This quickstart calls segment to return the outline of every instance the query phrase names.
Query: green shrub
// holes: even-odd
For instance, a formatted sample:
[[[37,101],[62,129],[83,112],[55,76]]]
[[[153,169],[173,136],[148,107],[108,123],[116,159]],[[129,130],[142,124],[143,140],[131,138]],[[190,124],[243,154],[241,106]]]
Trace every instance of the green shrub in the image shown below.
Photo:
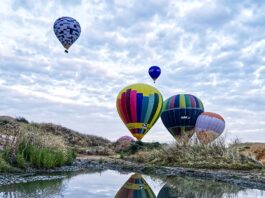
[[[75,154],[74,150],[69,150],[71,149],[67,150],[66,157],[67,155],[67,158],[65,164],[72,164],[75,158],[76,158],[76,154]]]
[[[41,168],[52,168],[64,165],[65,164],[71,164],[75,158],[75,153],[71,150],[54,150],[56,149],[38,147],[37,145],[29,144],[24,143],[26,142],[22,142],[18,147],[16,154],[17,156],[20,155],[28,162],[34,167]]]
[[[12,164],[13,163],[15,162],[15,156],[13,154],[12,150],[10,148],[6,148],[2,153],[1,155],[3,159],[4,160]]]
[[[161,146],[162,145],[158,142],[150,143],[145,143],[141,141],[135,141],[137,142],[132,142],[128,150],[123,151],[126,152],[130,154],[134,154],[140,151],[147,150],[159,149]]]
[[[0,172],[7,172],[11,170],[12,168],[6,161],[3,156],[3,153],[0,153]]]
[[[24,124],[29,124],[29,121],[27,120],[23,117],[16,117],[16,121],[19,122],[26,123]]]
[[[23,155],[21,154],[17,154],[16,157],[16,162],[18,167],[21,168],[25,168],[26,166],[26,160],[25,160]]]

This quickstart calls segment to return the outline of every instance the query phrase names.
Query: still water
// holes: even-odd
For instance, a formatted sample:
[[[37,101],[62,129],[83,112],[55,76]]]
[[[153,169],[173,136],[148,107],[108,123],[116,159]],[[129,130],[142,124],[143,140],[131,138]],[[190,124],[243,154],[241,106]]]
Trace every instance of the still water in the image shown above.
[[[115,197],[120,198],[171,198],[228,198],[258,198],[265,197],[265,191],[254,189],[246,189],[231,185],[207,180],[196,179],[188,177],[162,177],[143,175],[132,173],[122,173],[115,171],[108,170],[101,172],[89,171],[77,173],[70,173],[66,175],[64,179],[57,179],[46,181],[42,181],[11,185],[7,186],[0,186],[0,197],[33,198],[38,197],[42,198],[46,197],[53,198],[58,198],[62,197],[67,198],[111,198]]]

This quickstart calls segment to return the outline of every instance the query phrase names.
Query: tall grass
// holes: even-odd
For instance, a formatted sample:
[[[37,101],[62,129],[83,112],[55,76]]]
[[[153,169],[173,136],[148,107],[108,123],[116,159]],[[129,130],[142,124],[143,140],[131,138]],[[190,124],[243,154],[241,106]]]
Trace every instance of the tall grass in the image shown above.
[[[184,145],[174,144],[168,145],[161,148],[150,151],[141,151],[132,156],[127,157],[131,160],[143,163],[147,163],[151,164],[167,166],[176,166],[198,168],[204,168],[219,169],[223,168],[228,169],[245,169],[262,168],[262,165],[242,155],[239,150],[236,146],[230,147],[225,145],[225,143],[221,138],[220,140],[210,145],[205,145],[197,143],[193,144],[182,144]]]
[[[39,147],[38,145],[32,144],[28,144],[25,142],[21,142],[16,152],[16,161],[19,167],[23,168],[24,167],[25,167],[27,162],[28,162],[35,167],[40,168],[51,168],[59,166],[66,164],[71,164],[75,158],[74,153],[70,150],[55,150],[48,147]]]
[[[53,135],[44,133],[36,127],[26,124],[21,127],[19,132],[16,137],[16,144],[5,147],[4,158],[10,163],[15,165],[20,168],[25,168],[29,166],[39,168],[51,168],[67,164],[71,164],[75,158],[74,152],[66,147],[63,138],[58,136]]]
[[[0,156],[0,172],[7,172],[12,170],[12,167],[7,163],[3,157],[3,153],[1,151]]]

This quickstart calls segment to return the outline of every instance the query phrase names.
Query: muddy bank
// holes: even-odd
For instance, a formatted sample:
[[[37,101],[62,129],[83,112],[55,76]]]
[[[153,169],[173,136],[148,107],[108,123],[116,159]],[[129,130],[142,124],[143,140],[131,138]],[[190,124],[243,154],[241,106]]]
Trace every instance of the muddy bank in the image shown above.
[[[228,183],[234,185],[245,188],[253,188],[263,190],[265,190],[265,173],[260,170],[241,171],[231,170],[219,170],[197,169],[192,168],[172,167],[162,167],[145,164],[139,164],[121,160],[111,159],[103,159],[103,158],[99,160],[95,159],[80,159],[75,162],[77,164],[81,167],[88,168],[92,167],[96,167],[104,170],[107,169],[122,171],[136,172],[149,175],[177,176],[187,176],[191,177],[204,179]]]
[[[105,157],[92,157],[88,158],[78,159],[70,166],[65,166],[53,169],[47,170],[41,169],[28,169],[25,174],[4,174],[0,175],[0,185],[8,185],[14,183],[22,183],[34,181],[57,179],[64,177],[63,175],[59,176],[40,176],[37,174],[54,173],[73,172],[80,171],[88,169],[92,169],[96,171],[113,170],[131,172],[136,172],[149,175],[177,176],[186,176],[228,183],[234,185],[245,188],[252,188],[256,189],[265,190],[265,173],[260,170],[243,171],[225,170],[218,170],[196,169],[191,168],[171,167],[161,167],[145,164],[139,164],[118,159],[109,158]]]

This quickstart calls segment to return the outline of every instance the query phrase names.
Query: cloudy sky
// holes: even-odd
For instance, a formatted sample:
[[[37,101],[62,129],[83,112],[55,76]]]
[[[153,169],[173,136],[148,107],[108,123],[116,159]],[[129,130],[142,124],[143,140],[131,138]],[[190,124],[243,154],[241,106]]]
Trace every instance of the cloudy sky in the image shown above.
[[[116,97],[118,93],[124,86],[138,82],[154,84],[148,75],[148,68],[152,65],[159,65],[163,71],[155,86],[161,91],[164,99],[180,93],[190,93],[200,98],[204,102],[205,110],[221,114],[226,120],[226,132],[229,137],[238,137],[243,141],[265,141],[265,12],[265,4],[260,1],[232,1],[228,0],[218,1],[182,0],[184,1],[154,0],[137,1],[133,0],[60,0],[55,1],[39,0],[1,0],[0,13],[0,115],[22,116],[33,122],[50,122],[68,127],[83,133],[99,135],[114,140],[120,136],[129,133],[121,121],[116,110]],[[71,48],[69,54],[64,53],[63,48],[53,33],[53,22],[61,16],[70,16],[78,20],[82,28],[81,36]],[[166,130],[160,119],[142,141],[160,141],[169,142],[174,140]]]

